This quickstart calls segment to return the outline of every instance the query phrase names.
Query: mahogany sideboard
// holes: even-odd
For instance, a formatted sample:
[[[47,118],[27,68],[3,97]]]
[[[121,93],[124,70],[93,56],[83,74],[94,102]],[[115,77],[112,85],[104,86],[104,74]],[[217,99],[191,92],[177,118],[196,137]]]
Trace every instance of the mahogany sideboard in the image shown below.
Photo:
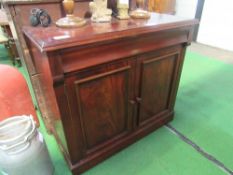
[[[88,21],[87,25],[81,28],[71,29],[63,29],[52,26],[47,28],[23,26],[23,30],[25,38],[33,63],[42,76],[42,83],[49,95],[47,99],[49,105],[55,106],[58,114],[53,120],[53,132],[62,150],[70,168],[75,175],[80,174],[118,151],[153,131],[164,124],[172,120],[174,113],[174,106],[186,48],[191,42],[194,24],[198,24],[197,20],[182,19],[174,16],[153,13],[149,20],[120,20],[113,19],[111,23],[92,23]]]

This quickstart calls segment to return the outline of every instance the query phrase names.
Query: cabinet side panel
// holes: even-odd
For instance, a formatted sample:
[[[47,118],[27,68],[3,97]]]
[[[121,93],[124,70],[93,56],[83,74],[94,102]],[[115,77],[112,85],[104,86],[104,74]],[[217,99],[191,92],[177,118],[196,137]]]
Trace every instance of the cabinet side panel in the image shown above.
[[[25,40],[27,41],[27,45],[30,49],[30,53],[31,57],[34,61],[35,67],[39,73],[32,77],[36,77],[36,81],[32,82],[35,83],[39,83],[39,89],[37,89],[41,92],[36,91],[37,95],[38,95],[37,99],[40,104],[43,108],[44,110],[42,114],[43,121],[46,122],[47,131],[48,130],[52,132],[56,138],[63,152],[66,156],[66,159],[68,156],[68,149],[63,126],[67,122],[62,122],[61,119],[60,112],[63,113],[67,113],[66,108],[61,108],[61,106],[64,106],[64,89],[63,85],[59,85],[54,86],[53,77],[53,73],[54,73],[52,69],[50,68],[54,66],[55,68],[57,65],[58,59],[51,58],[53,61],[51,66],[51,61],[49,62],[49,56],[45,53],[41,53],[29,40]],[[60,101],[63,100],[63,102]]]
[[[39,85],[40,89],[40,93],[36,95],[38,95],[37,100],[39,100],[40,106],[42,105],[43,111],[42,116],[44,120],[45,123],[46,121],[46,127],[50,132],[53,128],[52,122],[54,117],[59,117],[59,112],[58,107],[57,105],[54,91],[53,86],[52,74],[50,70],[47,54],[46,53],[42,53],[28,40],[26,40],[27,45],[30,49],[29,51],[32,59],[34,62],[35,67],[38,72],[35,76],[37,76],[37,82]]]

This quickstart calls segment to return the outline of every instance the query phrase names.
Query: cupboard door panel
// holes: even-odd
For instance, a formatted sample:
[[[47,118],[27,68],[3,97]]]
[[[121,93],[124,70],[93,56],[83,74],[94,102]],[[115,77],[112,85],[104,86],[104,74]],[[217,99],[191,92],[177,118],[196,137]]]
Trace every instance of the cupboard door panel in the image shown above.
[[[126,61],[122,64],[115,64],[101,66],[96,69],[85,70],[84,72],[78,73],[70,78],[71,82],[69,83],[71,88],[73,91],[69,98],[73,105],[72,107],[75,120],[79,120],[81,123],[84,146],[84,154],[86,154],[105,147],[109,141],[122,137],[130,131],[132,127],[132,111],[129,102],[133,95],[131,86],[132,76],[132,69],[130,62]]]
[[[129,67],[104,74],[97,75],[87,79],[75,82],[77,96],[81,111],[81,116],[82,120],[88,148],[90,148],[123,132],[127,130],[127,100],[129,87],[128,82],[128,71]]]
[[[169,105],[169,101],[170,95],[172,88],[172,83],[174,75],[177,60],[178,56],[178,52],[170,54],[167,54],[163,56],[151,57],[147,58],[145,57],[140,60],[140,66],[141,71],[140,78],[140,84],[139,97],[137,97],[139,104],[139,124],[143,124],[143,123],[150,119],[155,119],[158,115],[158,114],[167,110]]]

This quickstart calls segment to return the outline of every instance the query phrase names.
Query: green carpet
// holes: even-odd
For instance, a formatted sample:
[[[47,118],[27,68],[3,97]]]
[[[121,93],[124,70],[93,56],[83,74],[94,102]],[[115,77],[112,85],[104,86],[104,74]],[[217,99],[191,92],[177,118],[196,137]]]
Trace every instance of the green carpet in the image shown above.
[[[8,53],[3,44],[0,44],[0,64],[11,64],[11,62],[10,62]]]
[[[189,146],[183,142],[163,127],[160,129],[134,144],[115,155],[86,172],[82,174],[85,175],[152,175],[156,174],[161,175],[205,175],[224,175],[225,173],[220,170],[213,164],[203,157]],[[43,125],[41,128],[46,140],[49,147],[49,151],[55,167],[55,175],[71,175],[59,150],[57,146],[53,137],[46,134]]]
[[[175,109],[176,113],[175,120],[170,124],[185,135],[225,164],[228,168],[233,169],[233,134],[232,130],[233,122],[233,107],[231,102],[233,99],[233,93],[231,93],[233,86],[233,66],[199,55],[195,53],[187,52],[186,59],[182,76]],[[174,175],[222,175],[226,174],[214,164],[197,152],[189,145],[184,142],[166,128],[162,128],[142,139],[86,172],[82,175]],[[44,136],[55,168],[55,175],[71,175],[71,174],[57,145],[53,136],[47,135],[42,120],[40,129]],[[25,71],[21,69],[24,74]]]
[[[170,124],[193,141],[226,165],[229,169],[233,170],[233,65],[223,63],[223,62],[214,60],[195,53],[188,52],[184,66],[179,90],[175,108],[176,113],[175,120]]]

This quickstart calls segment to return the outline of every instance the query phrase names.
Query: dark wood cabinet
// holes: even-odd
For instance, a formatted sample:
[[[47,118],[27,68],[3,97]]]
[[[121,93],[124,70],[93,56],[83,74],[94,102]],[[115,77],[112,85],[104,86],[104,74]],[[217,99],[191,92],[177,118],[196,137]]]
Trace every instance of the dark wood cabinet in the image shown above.
[[[170,15],[152,14],[151,20],[128,20],[120,21],[113,19],[112,23],[93,24],[89,21],[85,27],[76,29],[60,29],[54,26],[45,29],[28,27],[23,28],[27,45],[30,49],[30,54],[36,66],[37,71],[41,73],[43,86],[49,96],[48,101],[52,110],[57,110],[58,115],[52,119],[53,132],[73,173],[77,175],[88,169],[125,147],[158,128],[172,119],[174,114],[174,105],[186,47],[191,42],[193,27],[197,22],[196,20],[184,20]]]

